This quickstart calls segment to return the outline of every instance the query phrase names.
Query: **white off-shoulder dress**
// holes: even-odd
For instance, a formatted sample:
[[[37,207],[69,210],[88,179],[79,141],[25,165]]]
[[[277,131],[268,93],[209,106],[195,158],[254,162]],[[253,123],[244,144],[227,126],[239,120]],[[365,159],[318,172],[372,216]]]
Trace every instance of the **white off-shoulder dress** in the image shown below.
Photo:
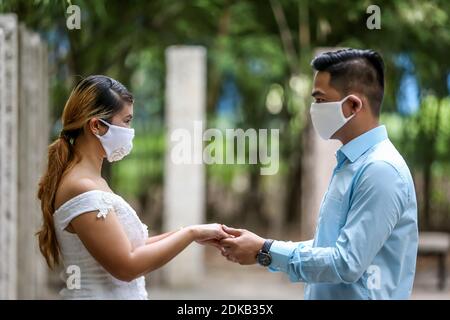
[[[97,190],[83,193],[69,200],[56,210],[54,214],[54,222],[57,239],[59,243],[64,267],[62,274],[64,282],[64,288],[59,292],[64,299],[148,299],[147,292],[145,286],[145,280],[143,276],[130,282],[125,282],[115,278],[103,268],[87,250],[77,235],[65,230],[74,218],[84,213],[98,211],[97,219],[106,219],[109,213],[114,210],[133,248],[144,245],[148,235],[147,226],[141,222],[135,211],[123,198],[113,193]],[[79,275],[79,282],[72,277]]]

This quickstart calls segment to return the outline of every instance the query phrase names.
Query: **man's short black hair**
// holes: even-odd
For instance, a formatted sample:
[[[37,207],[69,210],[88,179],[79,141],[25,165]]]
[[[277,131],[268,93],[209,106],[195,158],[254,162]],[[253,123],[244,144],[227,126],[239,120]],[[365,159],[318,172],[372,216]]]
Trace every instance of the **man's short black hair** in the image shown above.
[[[352,90],[365,94],[370,103],[373,114],[378,117],[380,114],[384,91],[384,63],[380,54],[373,50],[347,49],[342,50],[327,52],[321,54],[312,60],[311,65],[316,71],[324,71],[330,73],[330,85],[346,95]]]

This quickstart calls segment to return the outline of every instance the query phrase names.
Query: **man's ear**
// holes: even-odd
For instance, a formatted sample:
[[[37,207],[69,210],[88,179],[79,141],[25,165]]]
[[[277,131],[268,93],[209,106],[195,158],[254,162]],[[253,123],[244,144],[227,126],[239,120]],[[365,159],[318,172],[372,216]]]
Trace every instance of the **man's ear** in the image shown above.
[[[362,105],[363,105],[362,99],[357,96],[352,94],[353,95],[349,95],[347,101],[349,101],[351,106],[352,114],[354,114],[358,112],[362,109]]]

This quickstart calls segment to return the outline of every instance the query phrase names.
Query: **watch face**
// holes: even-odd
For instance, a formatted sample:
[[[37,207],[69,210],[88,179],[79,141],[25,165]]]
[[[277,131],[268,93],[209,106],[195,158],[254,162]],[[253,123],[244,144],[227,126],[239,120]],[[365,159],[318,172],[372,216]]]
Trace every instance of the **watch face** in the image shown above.
[[[271,258],[270,254],[264,252],[260,252],[258,255],[258,263],[263,266],[269,266],[271,262]]]

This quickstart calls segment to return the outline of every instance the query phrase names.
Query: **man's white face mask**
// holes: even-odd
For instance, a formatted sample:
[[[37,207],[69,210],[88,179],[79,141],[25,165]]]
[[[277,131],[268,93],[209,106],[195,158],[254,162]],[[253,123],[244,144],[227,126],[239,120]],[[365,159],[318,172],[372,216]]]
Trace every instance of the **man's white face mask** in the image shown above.
[[[339,101],[334,102],[318,103],[313,102],[311,105],[310,112],[313,125],[315,129],[319,135],[322,139],[327,140],[342,127],[352,118],[356,115],[353,114],[347,118],[344,115],[342,109],[343,103],[351,96],[349,95]]]
[[[119,126],[113,125],[101,119],[98,119],[103,123],[109,127],[108,131],[102,136],[96,135],[99,139],[105,151],[107,159],[110,162],[119,161],[131,152],[133,146],[132,141],[134,137],[134,129],[131,129]]]

